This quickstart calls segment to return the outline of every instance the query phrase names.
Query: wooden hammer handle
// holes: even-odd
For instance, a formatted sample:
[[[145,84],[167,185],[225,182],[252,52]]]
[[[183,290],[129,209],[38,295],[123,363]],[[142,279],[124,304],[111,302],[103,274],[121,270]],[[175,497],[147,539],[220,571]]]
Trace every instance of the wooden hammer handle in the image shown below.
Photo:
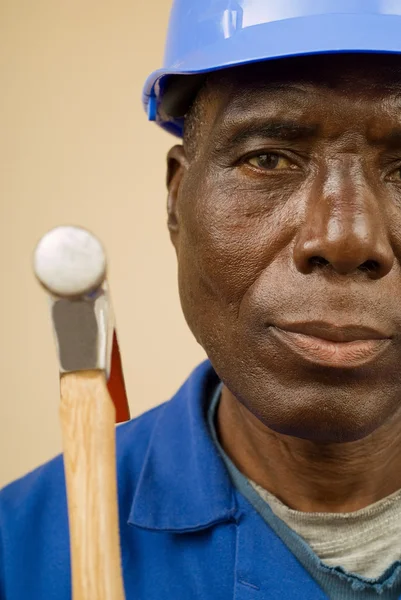
[[[107,383],[103,372],[95,370],[63,374],[61,378],[61,396],[60,417],[62,430],[69,519],[73,600],[124,600],[124,586],[122,577],[117,492],[115,434],[115,409],[107,389]]]

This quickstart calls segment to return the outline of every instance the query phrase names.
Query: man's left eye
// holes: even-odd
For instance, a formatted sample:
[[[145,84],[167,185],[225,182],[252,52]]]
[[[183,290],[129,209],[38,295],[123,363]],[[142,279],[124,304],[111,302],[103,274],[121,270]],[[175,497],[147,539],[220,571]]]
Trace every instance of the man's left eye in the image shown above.
[[[297,169],[298,167],[286,157],[282,155],[275,153],[266,153],[251,157],[247,161],[250,165],[256,168],[263,170],[270,171],[288,169]]]
[[[397,168],[396,170],[391,173],[390,174],[388,179],[391,181],[401,182],[401,168]]]

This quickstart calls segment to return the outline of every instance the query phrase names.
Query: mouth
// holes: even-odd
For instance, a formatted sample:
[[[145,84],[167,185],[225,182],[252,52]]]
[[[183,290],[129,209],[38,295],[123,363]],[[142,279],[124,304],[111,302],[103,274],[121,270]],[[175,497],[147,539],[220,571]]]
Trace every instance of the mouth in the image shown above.
[[[275,338],[288,349],[308,362],[328,367],[346,369],[352,369],[363,366],[377,358],[389,345],[391,341],[391,337],[388,333],[367,327],[363,327],[352,325],[340,327],[321,322],[310,322],[308,323],[296,323],[271,326],[271,330]]]

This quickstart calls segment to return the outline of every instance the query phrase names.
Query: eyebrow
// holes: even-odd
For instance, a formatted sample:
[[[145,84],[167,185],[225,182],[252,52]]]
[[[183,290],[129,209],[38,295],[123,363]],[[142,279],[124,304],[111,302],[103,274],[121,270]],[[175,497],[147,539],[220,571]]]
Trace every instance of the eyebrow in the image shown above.
[[[243,124],[240,128],[236,128],[234,133],[231,136],[228,132],[225,137],[223,133],[222,139],[218,146],[230,149],[251,139],[256,138],[274,139],[284,141],[293,141],[304,140],[316,136],[319,128],[318,125],[302,125],[296,122],[288,121],[272,121],[256,124]]]

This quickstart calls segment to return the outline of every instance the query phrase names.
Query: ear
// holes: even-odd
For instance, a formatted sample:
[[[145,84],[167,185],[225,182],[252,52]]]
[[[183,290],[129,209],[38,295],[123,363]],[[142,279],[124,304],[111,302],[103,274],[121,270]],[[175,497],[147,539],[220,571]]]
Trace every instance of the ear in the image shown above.
[[[167,205],[168,223],[170,234],[178,233],[180,220],[179,215],[179,192],[182,179],[188,167],[188,163],[183,146],[179,145],[175,145],[169,152],[167,156],[167,176],[166,180],[168,191]]]

